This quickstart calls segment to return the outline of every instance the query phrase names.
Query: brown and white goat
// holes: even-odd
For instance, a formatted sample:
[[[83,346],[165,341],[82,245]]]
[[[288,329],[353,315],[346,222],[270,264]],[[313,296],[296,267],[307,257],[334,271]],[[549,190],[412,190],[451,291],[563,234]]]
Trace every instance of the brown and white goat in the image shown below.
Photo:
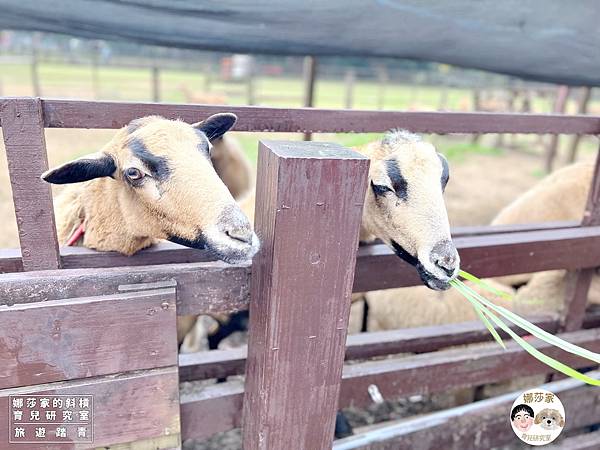
[[[212,143],[220,139],[237,121],[235,114],[215,114],[202,122],[192,125],[180,121],[151,116],[135,120],[118,131],[111,141],[98,152],[66,163],[43,174],[42,178],[49,183],[69,185],[56,200],[58,241],[64,245],[79,230],[85,230],[76,244],[103,251],[114,251],[127,255],[131,255],[161,239],[169,240],[189,247],[206,249],[219,259],[232,263],[250,260],[259,248],[259,241],[250,223],[213,167],[210,157]],[[181,339],[196,320],[188,316],[178,324],[178,334]]]
[[[433,290],[444,290],[449,288],[449,281],[457,276],[459,267],[459,257],[451,238],[448,217],[442,193],[449,179],[449,168],[446,159],[436,151],[435,147],[417,135],[401,130],[394,130],[385,134],[382,140],[357,149],[371,160],[369,174],[369,184],[366,194],[361,225],[361,241],[365,242],[380,239],[393,249],[398,256],[415,267],[425,285]],[[202,328],[202,323],[198,323],[197,329],[192,330],[185,340],[182,348],[186,351],[197,351],[207,346],[202,341],[208,333]],[[252,221],[254,216],[255,196],[252,192],[240,201],[242,209]],[[361,295],[354,295],[352,299],[360,299]]]

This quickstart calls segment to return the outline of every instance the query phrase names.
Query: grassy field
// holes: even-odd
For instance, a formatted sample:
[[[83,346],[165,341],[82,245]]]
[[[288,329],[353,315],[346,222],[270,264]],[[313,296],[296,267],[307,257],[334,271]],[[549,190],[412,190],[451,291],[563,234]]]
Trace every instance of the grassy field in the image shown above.
[[[544,175],[540,156],[544,147],[536,136],[506,136],[504,144],[518,149],[512,152],[499,146],[495,136],[490,135],[473,144],[470,136],[430,136],[426,137],[452,162],[454,182],[448,192],[449,210],[454,225],[485,224],[498,209]],[[127,69],[104,67],[99,70],[97,88],[94,93],[91,67],[59,64],[40,64],[39,71],[42,95],[48,97],[134,101],[150,101],[151,75],[148,69]],[[385,92],[385,109],[437,110],[442,95],[446,95],[446,110],[472,110],[472,92],[464,89],[448,89],[444,94],[440,88],[411,86],[389,83]],[[113,130],[53,130],[46,130],[49,163],[53,166],[75,157],[97,150],[111,138]],[[301,105],[302,79],[264,78],[256,79],[255,91],[259,104],[292,107]],[[161,100],[167,102],[187,102],[183,90],[184,86],[199,94],[203,91],[205,81],[201,73],[167,70],[161,72]],[[0,142],[0,214],[7,219],[0,226],[0,247],[17,246],[16,228],[3,146]],[[3,64],[0,73],[0,96],[32,95],[30,67],[24,64]],[[345,98],[345,87],[342,81],[318,80],[316,87],[316,107],[344,108]],[[265,133],[235,133],[251,161],[256,162],[258,141],[262,139],[301,140],[301,134]],[[375,82],[357,81],[353,97],[355,109],[377,109],[378,87]],[[314,134],[313,140],[335,142],[350,147],[359,146],[380,138],[382,134],[365,133],[361,134]],[[240,83],[215,82],[211,82],[211,93],[228,92],[224,104],[246,104],[245,86]],[[590,158],[597,149],[597,140],[589,137],[583,139],[580,154],[581,158]],[[539,102],[533,105],[537,112],[549,112],[549,103]],[[487,193],[501,188],[502,193],[494,195],[494,202]],[[561,138],[561,147],[567,146],[571,138]],[[558,166],[563,162],[559,156]]]
[[[91,66],[42,63],[38,66],[42,95],[47,96],[94,98],[112,100],[151,100],[151,73],[149,69],[102,67],[98,69],[96,93]],[[301,106],[303,83],[300,78],[257,77],[255,81],[255,93],[258,103],[273,106]],[[421,87],[417,89],[412,86],[391,83],[386,86],[384,108],[389,109],[438,109],[442,91],[434,87]],[[205,93],[205,77],[203,73],[173,70],[160,70],[161,100],[167,102],[182,102],[186,100],[183,90],[184,86],[199,95]],[[25,64],[3,64],[0,73],[0,82],[3,87],[3,95],[32,95],[30,66]],[[336,80],[317,80],[315,107],[338,108],[345,106],[345,85]],[[355,85],[353,107],[363,109],[377,109],[379,86],[373,81],[357,81]],[[210,92],[223,93],[227,104],[247,104],[246,88],[243,83],[213,80],[211,84]],[[446,108],[471,110],[471,91],[464,89],[448,89]]]

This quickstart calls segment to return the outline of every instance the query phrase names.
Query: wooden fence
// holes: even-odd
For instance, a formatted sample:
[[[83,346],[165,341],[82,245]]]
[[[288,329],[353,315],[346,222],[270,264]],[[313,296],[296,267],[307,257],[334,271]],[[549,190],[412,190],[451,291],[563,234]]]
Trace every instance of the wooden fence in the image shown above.
[[[264,246],[252,265],[210,261],[204,252],[165,243],[131,257],[58,246],[50,187],[38,178],[47,167],[44,128],[118,128],[143,115],[156,114],[192,122],[225,109],[238,114],[240,131],[331,132],[374,132],[400,127],[423,133],[525,133],[600,134],[600,117],[485,113],[422,113],[68,101],[33,98],[0,98],[0,119],[6,148],[21,249],[1,252],[0,264],[0,449],[8,440],[8,397],[16,393],[83,393],[96,395],[94,446],[152,439],[155,446],[174,447],[180,439],[202,438],[243,425],[244,448],[332,448],[333,420],[337,407],[370,404],[368,386],[375,384],[385,398],[425,394],[553,371],[511,344],[506,351],[491,342],[466,352],[449,346],[491,340],[483,326],[470,323],[346,336],[350,293],[420,284],[417,274],[382,244],[356,247],[369,161],[337,145],[308,142],[261,142],[259,154],[256,227]],[[484,277],[562,268],[570,270],[567,307],[563,314],[533,318],[539,325],[593,351],[600,351],[600,313],[584,313],[593,268],[600,266],[600,177],[595,176],[582,223],[531,224],[507,227],[472,227],[453,230],[463,268]],[[438,436],[430,448],[483,448],[512,442],[506,423],[505,397],[388,427],[376,436],[368,433],[336,442],[335,448],[408,448],[425,434]],[[176,356],[175,315],[234,312],[251,308],[249,348]],[[566,423],[573,430],[600,421],[596,392],[568,379],[551,385],[575,417]],[[486,417],[485,439],[466,432],[452,442],[443,441],[448,417],[459,417],[457,427],[467,429],[480,413]],[[179,381],[199,380],[245,373],[246,380],[209,385],[197,392],[179,395]],[[561,352],[560,359],[578,368],[590,363]],[[402,352],[418,353],[410,357],[368,358]],[[560,352],[535,341],[537,347],[556,357]],[[598,446],[598,434],[583,439]],[[344,359],[366,360],[344,366]],[[118,421],[124,414],[136,420]]]

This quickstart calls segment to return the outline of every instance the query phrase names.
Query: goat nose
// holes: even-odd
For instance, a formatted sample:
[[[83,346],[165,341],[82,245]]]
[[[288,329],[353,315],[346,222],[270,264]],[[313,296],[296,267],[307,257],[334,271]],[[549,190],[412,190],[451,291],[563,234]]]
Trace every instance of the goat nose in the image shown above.
[[[225,234],[229,237],[236,240],[249,244],[251,244],[253,237],[253,233],[250,227],[240,226],[232,227],[225,230]]]
[[[430,255],[430,259],[432,263],[443,271],[449,276],[453,275],[458,263],[458,254],[454,245],[448,239],[437,243],[433,248]]]

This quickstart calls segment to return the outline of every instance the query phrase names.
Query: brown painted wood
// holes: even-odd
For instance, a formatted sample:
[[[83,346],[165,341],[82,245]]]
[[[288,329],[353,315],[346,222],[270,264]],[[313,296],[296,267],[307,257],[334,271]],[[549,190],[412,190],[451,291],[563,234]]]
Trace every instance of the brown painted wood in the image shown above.
[[[174,287],[152,291],[132,292],[118,295],[60,300],[10,306],[0,306],[0,342],[4,343],[0,348],[0,389],[92,377],[128,371],[168,366],[177,364],[177,348],[175,300],[176,296]]]
[[[568,437],[562,440],[558,443],[545,446],[545,450],[596,450],[600,448],[600,431],[596,431],[594,432],[587,432],[583,434]]]
[[[236,126],[237,131],[318,132],[380,132],[401,126],[414,132],[427,133],[523,133],[600,134],[600,116],[578,116],[527,114],[420,112],[345,110],[302,108],[249,107],[216,105],[186,105],[110,102],[95,102],[71,100],[47,100],[43,101],[45,125],[52,128],[120,128],[136,118],[147,115],[156,114],[170,118],[179,118],[192,123],[217,112],[230,111],[237,114],[240,119]]]
[[[453,346],[488,341],[492,339],[488,330],[480,322],[474,321],[447,325],[411,328],[354,334],[347,337],[345,359],[350,360],[365,359],[399,353],[420,353],[433,351]],[[225,377],[244,374],[247,346],[233,349],[206,351],[179,355],[180,379],[184,381]],[[559,321],[557,317],[533,318],[529,317],[530,321],[546,330],[553,333],[558,329]],[[524,331],[513,325],[511,328],[520,335],[525,335]]]
[[[180,245],[168,242],[162,242],[131,256],[126,256],[113,252],[99,252],[82,247],[60,247],[63,268],[103,268],[123,266],[139,266],[159,264],[175,264],[201,262],[214,260],[214,257],[205,251],[184,247]],[[563,228],[575,228],[581,225],[578,221],[563,221],[533,224],[457,227],[452,230],[453,237],[479,236],[494,234],[544,230]],[[6,273],[22,271],[21,253],[19,249],[0,249],[0,273]]]
[[[558,150],[559,138],[558,134],[554,134],[551,138],[548,146],[546,150],[545,161],[545,166],[546,172],[550,173],[553,170],[554,162]],[[562,85],[557,88],[556,98],[553,109],[553,113],[558,114],[564,114],[568,100],[570,90],[569,86]]]
[[[334,144],[266,141],[259,145],[256,229],[262,240],[262,248],[254,260],[250,308],[249,338],[243,416],[243,448],[248,449],[326,449],[331,447],[335,414],[344,355],[352,282],[369,165],[369,160],[357,153]]]
[[[592,87],[582,87],[581,96],[578,102],[577,109],[577,114],[581,115],[583,114],[587,114],[588,105],[590,101],[592,92]],[[569,148],[567,159],[566,159],[568,163],[572,163],[576,161],[578,150],[579,144],[581,137],[580,135],[575,135],[572,139]]]
[[[565,305],[564,310],[563,325],[560,331],[572,331],[581,328],[586,307],[588,300],[588,294],[592,279],[595,274],[595,268],[584,268],[568,273],[566,281]],[[585,227],[595,225],[600,222],[600,150],[596,157],[595,169],[590,187],[586,208],[582,220],[582,226]]]
[[[587,228],[557,229],[478,236],[461,237],[454,240],[461,257],[461,268],[480,277],[486,277],[546,270],[588,268],[597,267],[600,262],[600,239],[596,235],[600,228],[586,227]],[[358,248],[357,267],[355,275],[354,292],[359,292],[421,284],[415,270],[395,256],[387,246],[382,244]]]
[[[175,435],[180,432],[179,421],[179,392],[177,367],[170,367],[138,372],[66,382],[37,385],[21,388],[0,390],[0,448],[3,448],[8,439],[8,431],[9,395],[34,394],[93,395],[94,447],[102,447],[114,444],[124,443],[166,435]],[[19,447],[15,445],[9,448]]]
[[[101,269],[75,269],[26,273],[10,273],[0,275],[0,304],[40,301],[85,295],[103,295],[117,292],[119,285],[152,282],[174,279],[178,284],[178,315],[240,311],[248,308],[250,268],[248,264],[230,265],[220,262],[177,264],[131,267],[116,267]],[[497,276],[518,273],[565,268],[570,270],[600,266],[600,226],[494,234],[485,236],[478,235],[455,239],[464,269],[481,277]],[[354,292],[418,285],[422,284],[414,268],[401,260],[384,244],[360,247],[357,254],[357,267],[355,275]]]
[[[313,56],[305,56],[303,64],[303,75],[304,91],[303,106],[310,108],[314,107],[314,99],[317,64],[317,59]],[[304,135],[304,141],[310,141],[312,134],[307,131]]]
[[[181,394],[181,428],[182,440],[191,439],[205,439],[220,431],[224,431],[241,426],[244,389],[243,382],[238,380],[216,384],[205,387],[196,394]]]
[[[344,407],[353,404],[358,406],[367,405],[372,401],[367,391],[369,384],[376,384],[384,398],[391,398],[416,394],[428,394],[447,391],[451,389],[507,380],[517,377],[537,374],[554,373],[552,369],[538,361],[525,352],[514,342],[506,342],[507,350],[502,349],[495,343],[484,344],[467,352],[461,348],[421,354],[415,356],[394,358],[378,361],[371,361],[345,366],[339,406]],[[531,340],[532,345],[549,355],[572,367],[589,367],[595,364],[536,340]],[[592,329],[560,335],[566,340],[596,352],[600,351],[600,330]]]
[[[552,369],[538,362],[513,342],[507,342],[507,350],[502,349],[494,342],[472,349],[468,353],[461,349],[444,350],[408,357],[366,362],[345,366],[340,394],[339,407],[345,407],[352,404],[360,407],[368,405],[372,402],[367,392],[368,385],[373,384],[377,385],[384,398],[407,397],[416,394],[429,394],[446,391],[456,388],[503,381],[517,377],[550,373]],[[208,402],[188,398],[185,414],[206,417],[211,414],[220,414],[223,409],[230,412],[226,415],[222,415],[220,423],[211,423],[211,428],[206,428],[200,423],[188,428],[182,435],[183,439],[199,436],[204,437],[239,426],[239,418],[231,413],[243,398],[239,383],[227,382],[204,388],[202,398],[219,398],[218,411]],[[568,341],[596,352],[600,351],[600,329],[593,329],[559,335]],[[576,368],[589,367],[592,363],[560,351],[536,340],[531,340],[532,345],[550,356],[559,357],[561,361]],[[578,382],[569,379],[560,382]],[[503,415],[506,421],[506,409]],[[600,390],[592,388],[596,393]],[[511,404],[515,399],[512,395]],[[184,415],[182,421],[187,421]]]
[[[369,431],[336,441],[333,446],[334,450],[368,449],[373,450],[409,450],[413,449],[482,450],[520,443],[511,428],[508,417],[511,406],[519,391],[466,405],[385,424]],[[592,425],[600,421],[600,390],[582,384],[575,380],[565,380],[547,384],[541,387],[558,395],[567,411],[567,420],[563,433],[568,433],[581,428]],[[599,442],[597,435],[585,438],[567,438],[563,442],[570,441],[578,446],[559,446],[549,445],[544,447],[557,449],[598,448],[583,445],[576,442]]]
[[[0,101],[0,114],[7,159],[24,269],[28,271],[60,268],[60,261],[50,185],[40,180],[40,175],[48,169],[44,131],[44,120],[40,98],[23,98],[18,99]]]
[[[35,302],[73,297],[106,295],[118,292],[120,286],[173,280],[177,282],[177,314],[182,315],[200,313],[232,312],[247,309],[249,294],[249,267],[241,265],[231,265],[221,262],[207,262],[188,264],[170,264],[135,267],[122,267],[98,269],[77,269],[4,274],[0,276],[0,305]]]

